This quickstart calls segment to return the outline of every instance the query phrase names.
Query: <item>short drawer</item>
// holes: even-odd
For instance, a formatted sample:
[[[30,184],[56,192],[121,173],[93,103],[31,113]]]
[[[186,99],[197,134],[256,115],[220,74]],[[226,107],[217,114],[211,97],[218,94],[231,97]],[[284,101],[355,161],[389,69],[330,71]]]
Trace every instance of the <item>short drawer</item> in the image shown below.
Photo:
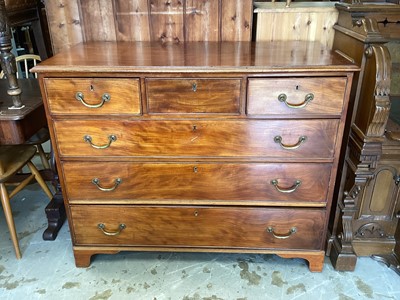
[[[62,167],[66,184],[66,191],[70,202],[90,200],[94,202],[124,200],[133,203],[148,202],[181,203],[185,201],[192,203],[217,202],[221,204],[229,204],[233,201],[247,205],[249,201],[257,202],[261,205],[274,202],[278,205],[308,203],[319,203],[323,205],[326,201],[331,169],[331,163],[282,163],[278,164],[270,163],[139,163],[117,162],[80,162],[63,162]]]
[[[179,247],[261,248],[298,249],[307,249],[318,250],[322,247],[323,233],[326,216],[325,209],[293,209],[220,207],[148,206],[75,205],[70,207],[73,234],[75,245],[109,245]]]
[[[128,79],[120,78],[116,79],[94,78],[73,78],[69,79],[49,78],[44,79],[46,96],[51,114],[60,114],[89,115],[130,114],[137,115],[141,113],[140,90],[139,79]]]
[[[202,120],[156,121],[143,120],[139,121],[87,120],[60,120],[55,122],[57,145],[61,156],[83,156],[87,157],[118,156],[143,157],[262,157],[323,158],[333,158],[334,148],[339,121],[335,119],[325,120],[272,120],[268,121],[254,120],[246,120],[206,121]]]
[[[241,79],[207,79],[185,78],[183,79],[146,79],[147,104],[149,113],[185,113],[208,114],[218,113],[227,114],[239,114]]]
[[[340,116],[342,112],[347,82],[347,77],[314,77],[304,78],[260,78],[248,80],[248,95],[247,114],[252,115],[289,115],[292,117],[303,117],[309,115],[331,115]]]

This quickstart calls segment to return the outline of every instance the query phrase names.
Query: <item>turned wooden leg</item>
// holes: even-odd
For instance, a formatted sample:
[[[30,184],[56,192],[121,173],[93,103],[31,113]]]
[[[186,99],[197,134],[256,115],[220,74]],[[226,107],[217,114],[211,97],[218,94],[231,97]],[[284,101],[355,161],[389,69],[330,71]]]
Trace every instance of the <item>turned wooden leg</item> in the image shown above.
[[[45,153],[42,145],[41,144],[37,144],[39,145],[36,145],[38,152],[40,158],[44,169],[49,169],[51,168],[50,165],[48,158]]]
[[[9,196],[4,183],[0,183],[0,195],[1,201],[3,208],[7,224],[9,229],[12,242],[13,243],[17,259],[21,259],[21,254],[17,235],[11,209]]]
[[[39,184],[50,200],[54,197],[53,196],[50,190],[45,182],[37,169],[33,164],[32,162],[28,162],[27,164],[31,172],[35,177],[36,180]]]

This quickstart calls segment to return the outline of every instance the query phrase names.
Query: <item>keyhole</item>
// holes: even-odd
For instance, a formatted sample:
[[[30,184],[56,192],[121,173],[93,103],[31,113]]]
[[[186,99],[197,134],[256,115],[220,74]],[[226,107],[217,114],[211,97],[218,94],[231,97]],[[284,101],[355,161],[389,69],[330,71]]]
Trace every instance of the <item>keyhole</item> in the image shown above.
[[[194,211],[194,216],[197,217],[199,215],[198,211]]]
[[[197,126],[195,125],[192,126],[192,131],[196,131],[197,130]]]
[[[94,88],[92,84],[90,86],[90,91],[93,92],[94,90]]]
[[[198,167],[196,166],[194,167],[193,168],[193,172],[196,173],[198,172]]]
[[[295,89],[296,87],[296,90],[299,90],[299,85],[296,85]]]
[[[197,85],[198,84],[194,83],[193,82],[192,87],[193,92],[196,92],[197,90]]]

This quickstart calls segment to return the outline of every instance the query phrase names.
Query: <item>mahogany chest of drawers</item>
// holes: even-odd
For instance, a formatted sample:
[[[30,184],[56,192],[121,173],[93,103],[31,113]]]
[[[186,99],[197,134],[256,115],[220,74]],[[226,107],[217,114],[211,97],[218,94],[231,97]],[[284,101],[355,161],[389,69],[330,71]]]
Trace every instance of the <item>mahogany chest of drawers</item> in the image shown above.
[[[97,42],[81,44],[50,58],[33,69],[38,72],[71,231],[75,260],[78,267],[89,266],[92,255],[100,253],[116,253],[120,251],[200,251],[273,253],[289,258],[296,257],[308,259],[311,271],[322,271],[326,233],[352,79],[357,67],[338,54],[322,49],[319,44],[298,42],[260,43],[241,42],[164,44],[147,42],[129,43]]]

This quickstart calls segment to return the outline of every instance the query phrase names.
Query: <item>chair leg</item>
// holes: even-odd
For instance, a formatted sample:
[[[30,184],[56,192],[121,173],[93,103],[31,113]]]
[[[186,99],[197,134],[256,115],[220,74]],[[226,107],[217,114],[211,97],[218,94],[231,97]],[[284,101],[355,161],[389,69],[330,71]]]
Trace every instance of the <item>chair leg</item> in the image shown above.
[[[21,259],[21,253],[20,251],[18,239],[15,227],[15,225],[10,204],[10,201],[6,187],[4,183],[0,183],[0,196],[6,220],[10,233],[11,237],[14,247],[17,259]]]
[[[15,195],[18,193],[28,184],[34,179],[34,174],[33,176],[32,174],[17,185],[9,194],[9,199],[10,199]]]
[[[48,158],[42,146],[42,145],[38,144],[40,145],[36,145],[38,153],[40,157],[42,164],[45,170],[46,169],[50,169],[50,165],[48,159]]]
[[[49,198],[51,201],[53,197],[53,196],[50,190],[45,182],[37,169],[32,162],[28,162],[27,164],[31,172],[35,177],[36,180],[42,188]]]

